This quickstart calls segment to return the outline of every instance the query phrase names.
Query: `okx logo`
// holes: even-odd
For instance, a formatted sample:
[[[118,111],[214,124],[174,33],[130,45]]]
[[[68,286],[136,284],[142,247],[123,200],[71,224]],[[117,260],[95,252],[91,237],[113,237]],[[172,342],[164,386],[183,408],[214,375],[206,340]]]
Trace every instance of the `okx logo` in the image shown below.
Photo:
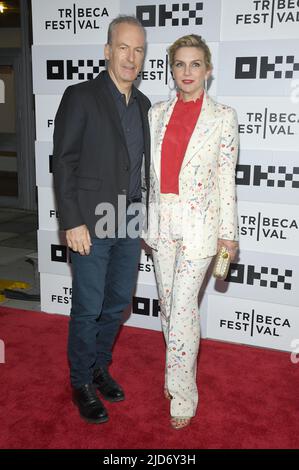
[[[296,60],[294,55],[289,55],[285,56],[279,55],[272,58],[268,56],[254,57],[255,56],[240,57],[236,57],[235,68],[235,79],[265,79],[269,78],[280,79],[292,79],[299,76],[299,62]]]
[[[189,3],[183,3],[174,3],[170,5],[163,4],[159,5],[144,5],[136,6],[136,16],[144,27],[150,27],[179,26],[198,26],[203,24],[203,18],[202,14],[203,8],[203,2],[195,2],[192,7]]]
[[[268,165],[263,166],[259,165],[238,164],[236,170],[236,185],[251,185],[259,187],[280,188],[299,188],[299,167],[292,167]]]
[[[56,60],[46,60],[47,72],[47,80],[90,80],[99,74],[100,70],[105,68],[105,60],[83,59],[76,60],[74,59],[60,59]]]
[[[257,267],[253,265],[249,265],[247,266],[243,264],[232,263],[226,281],[254,286],[285,290],[291,290],[292,288],[291,280],[293,273],[291,269],[285,269],[271,268],[267,266],[263,266]]]

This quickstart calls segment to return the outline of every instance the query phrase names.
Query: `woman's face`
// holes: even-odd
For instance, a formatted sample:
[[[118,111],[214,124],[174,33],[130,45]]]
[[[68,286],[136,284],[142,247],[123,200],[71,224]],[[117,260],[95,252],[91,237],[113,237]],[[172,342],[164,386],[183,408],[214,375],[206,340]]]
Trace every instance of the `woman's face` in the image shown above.
[[[182,98],[186,101],[197,99],[201,94],[204,87],[204,80],[209,77],[210,73],[205,64],[204,57],[204,52],[202,49],[195,47],[181,47],[176,51],[172,68],[173,75],[178,89]]]

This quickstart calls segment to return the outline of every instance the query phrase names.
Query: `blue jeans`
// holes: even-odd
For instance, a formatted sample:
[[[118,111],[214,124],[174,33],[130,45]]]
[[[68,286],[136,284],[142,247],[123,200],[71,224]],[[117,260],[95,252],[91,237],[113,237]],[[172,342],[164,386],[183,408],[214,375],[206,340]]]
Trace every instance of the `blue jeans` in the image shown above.
[[[109,238],[103,239],[93,238],[90,255],[81,255],[76,252],[71,252],[71,257],[73,272],[72,297],[72,304],[69,328],[68,355],[70,363],[71,382],[74,387],[78,388],[83,385],[92,383],[94,370],[100,367],[106,366],[111,362],[113,344],[121,323],[123,311],[131,302],[133,291],[136,283],[138,262],[140,257],[140,238]]]

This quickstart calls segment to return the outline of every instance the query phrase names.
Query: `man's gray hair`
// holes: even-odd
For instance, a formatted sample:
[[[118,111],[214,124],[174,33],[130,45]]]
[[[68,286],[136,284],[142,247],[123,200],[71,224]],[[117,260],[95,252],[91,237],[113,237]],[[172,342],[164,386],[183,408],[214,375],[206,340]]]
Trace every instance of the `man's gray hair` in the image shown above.
[[[107,44],[111,45],[113,32],[116,26],[123,23],[130,24],[137,26],[141,28],[144,34],[145,37],[146,35],[146,31],[144,27],[138,19],[134,16],[123,15],[119,15],[114,19],[110,22],[108,30],[107,39]]]

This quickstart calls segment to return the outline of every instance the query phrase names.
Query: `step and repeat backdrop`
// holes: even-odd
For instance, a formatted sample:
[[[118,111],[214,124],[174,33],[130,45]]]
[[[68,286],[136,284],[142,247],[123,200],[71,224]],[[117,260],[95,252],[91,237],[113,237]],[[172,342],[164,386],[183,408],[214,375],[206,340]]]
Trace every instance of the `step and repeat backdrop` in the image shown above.
[[[181,2],[162,0],[52,0],[48,2],[32,0],[33,30],[34,45],[32,49],[34,86],[36,113],[36,165],[39,207],[39,228],[38,237],[42,308],[46,312],[69,314],[71,301],[71,270],[64,235],[58,228],[59,214],[55,205],[52,176],[52,139],[55,114],[64,90],[69,85],[94,78],[105,66],[103,50],[109,22],[120,13],[136,15],[147,29],[148,48],[144,68],[137,81],[139,88],[154,102],[167,99],[175,92],[168,61],[167,48],[174,40],[184,34],[196,33],[205,38],[211,49],[213,57],[213,77],[209,84],[209,94],[220,102],[228,104],[236,109],[239,116],[240,152],[236,175],[240,238],[240,256],[232,265],[227,280],[219,282],[209,276],[200,303],[202,336],[222,340],[290,351],[299,335],[299,71],[299,0],[211,0]],[[140,261],[138,281],[127,325],[160,330],[159,307],[152,260],[149,252],[144,248]]]

